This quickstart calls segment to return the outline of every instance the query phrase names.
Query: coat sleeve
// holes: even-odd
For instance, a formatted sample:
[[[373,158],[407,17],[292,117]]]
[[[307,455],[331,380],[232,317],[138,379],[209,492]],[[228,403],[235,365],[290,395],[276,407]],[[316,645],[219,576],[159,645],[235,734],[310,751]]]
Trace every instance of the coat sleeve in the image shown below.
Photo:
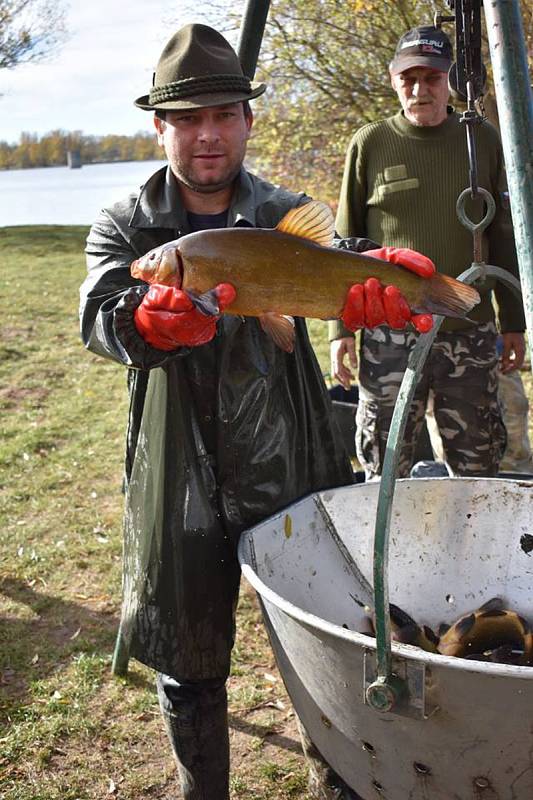
[[[365,238],[356,238],[366,236],[366,197],[367,193],[364,160],[359,143],[359,137],[357,132],[352,139],[347,151],[336,219],[336,230],[338,235],[343,238],[335,242],[336,246],[361,252],[365,250],[381,246]],[[353,336],[344,326],[341,320],[333,320],[328,323],[328,337],[330,341],[341,338]]]
[[[494,218],[487,231],[489,246],[489,263],[507,270],[519,280],[519,273],[505,172],[502,149],[497,132],[494,129],[495,145],[497,156],[493,180],[492,193],[496,203],[496,209]],[[521,332],[525,330],[525,319],[523,305],[521,299],[516,296],[513,291],[498,280],[495,285],[494,292],[498,308],[499,327],[502,333],[511,332]]]
[[[367,191],[364,158],[359,142],[359,137],[357,132],[350,142],[346,156],[344,170],[339,199],[336,221],[336,229],[340,237],[366,237],[366,203]]]
[[[129,367],[148,369],[161,366],[177,357],[190,352],[190,348],[181,348],[170,353],[156,349],[147,344],[138,333],[134,321],[134,313],[147,290],[146,284],[133,278],[130,273],[130,264],[142,254],[107,211],[103,211],[91,228],[86,245],[86,256],[88,275],[80,290],[80,322],[81,336],[86,348],[93,352],[121,363]]]

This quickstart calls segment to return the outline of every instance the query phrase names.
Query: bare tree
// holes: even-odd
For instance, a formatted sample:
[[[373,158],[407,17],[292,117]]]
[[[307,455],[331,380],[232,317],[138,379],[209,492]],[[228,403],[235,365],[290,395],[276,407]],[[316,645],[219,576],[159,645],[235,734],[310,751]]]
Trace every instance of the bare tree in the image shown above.
[[[41,60],[53,52],[65,37],[64,10],[61,5],[53,0],[0,0],[0,69],[12,69],[23,63]]]

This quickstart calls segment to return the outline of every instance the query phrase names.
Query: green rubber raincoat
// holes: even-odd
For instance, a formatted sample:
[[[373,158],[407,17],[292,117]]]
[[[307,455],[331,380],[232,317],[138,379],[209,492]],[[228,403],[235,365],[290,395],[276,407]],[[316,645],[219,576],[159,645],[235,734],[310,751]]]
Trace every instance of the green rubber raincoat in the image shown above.
[[[127,441],[122,633],[130,643],[130,654],[142,662],[181,681],[225,678],[229,671],[240,572],[235,550],[242,531],[311,491],[351,483],[353,472],[343,446],[337,440],[330,402],[302,320],[296,320],[296,346],[292,355],[281,351],[263,331],[256,319],[225,315],[219,321],[215,338],[208,345],[165,352],[150,347],[136,332],[133,315],[147,287],[130,276],[130,263],[152,248],[189,232],[186,212],[182,207],[176,181],[168,168],[154,174],[138,193],[102,212],[90,231],[86,249],[89,274],[81,289],[81,332],[86,348],[129,367],[130,408]],[[228,226],[274,227],[289,209],[309,200],[272,185],[242,170],[229,213]]]

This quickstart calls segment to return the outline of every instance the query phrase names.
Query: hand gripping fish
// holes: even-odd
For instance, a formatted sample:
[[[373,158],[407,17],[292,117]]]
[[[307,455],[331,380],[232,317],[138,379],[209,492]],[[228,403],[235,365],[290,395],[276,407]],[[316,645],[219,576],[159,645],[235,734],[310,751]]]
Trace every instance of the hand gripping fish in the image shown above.
[[[261,318],[262,324],[269,315],[300,316],[327,320],[341,317],[349,288],[374,276],[383,284],[397,286],[405,297],[412,311],[418,313],[434,313],[454,317],[464,317],[481,299],[475,289],[450,277],[436,273],[431,278],[422,278],[405,268],[361,254],[332,247],[334,236],[334,221],[330,208],[317,200],[288,211],[275,229],[237,228],[213,229],[191,233],[152,250],[131,265],[131,275],[148,283],[159,283],[201,294],[222,283],[231,283],[236,290],[236,298],[224,313]]]

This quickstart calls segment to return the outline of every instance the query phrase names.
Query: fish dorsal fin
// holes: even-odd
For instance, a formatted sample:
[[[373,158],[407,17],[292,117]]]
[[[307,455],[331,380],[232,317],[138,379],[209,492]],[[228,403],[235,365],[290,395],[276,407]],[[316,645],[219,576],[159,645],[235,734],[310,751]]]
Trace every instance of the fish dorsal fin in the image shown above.
[[[401,629],[408,626],[413,626],[417,627],[415,621],[402,609],[394,604],[390,603],[389,607],[389,611],[391,622],[396,628]]]
[[[306,204],[290,210],[275,227],[278,231],[308,239],[322,246],[328,247],[332,246],[335,228],[333,215],[330,207],[319,201],[313,200]]]
[[[450,629],[449,633],[453,631],[457,633],[459,637],[463,637],[467,635],[475,624],[476,618],[474,613],[473,613],[462,618]]]
[[[478,608],[478,613],[484,613],[504,610],[504,600],[500,597],[493,597]]]
[[[437,636],[433,630],[433,629],[426,625],[422,626],[426,637],[432,644],[437,645],[439,641],[439,637]]]

